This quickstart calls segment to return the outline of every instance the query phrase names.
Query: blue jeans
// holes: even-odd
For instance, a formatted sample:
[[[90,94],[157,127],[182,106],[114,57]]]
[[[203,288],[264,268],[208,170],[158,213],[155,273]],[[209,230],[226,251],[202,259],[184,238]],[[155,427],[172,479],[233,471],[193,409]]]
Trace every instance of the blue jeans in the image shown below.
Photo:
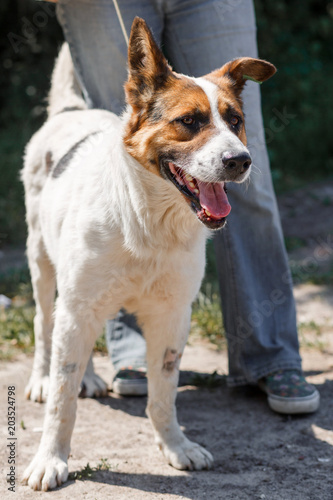
[[[272,185],[262,120],[259,85],[248,81],[243,95],[248,143],[254,164],[250,185],[228,185],[228,191],[232,209],[226,228],[216,234],[214,239],[223,313],[228,342],[229,362],[229,385],[253,383],[269,373],[282,369],[301,369],[292,286],[277,207]],[[137,15],[145,19],[174,69],[179,72],[194,76],[201,76],[219,67],[231,59],[241,56],[257,57],[256,28],[252,0],[118,0],[128,34],[133,18]],[[57,10],[59,19],[70,47],[76,71],[87,101],[91,107],[105,108],[120,114],[124,107],[123,84],[127,77],[126,65],[127,47],[111,0],[59,0]],[[116,369],[128,365],[142,365],[145,357],[145,343],[138,327],[122,311],[117,319],[107,324],[107,341],[112,360]]]

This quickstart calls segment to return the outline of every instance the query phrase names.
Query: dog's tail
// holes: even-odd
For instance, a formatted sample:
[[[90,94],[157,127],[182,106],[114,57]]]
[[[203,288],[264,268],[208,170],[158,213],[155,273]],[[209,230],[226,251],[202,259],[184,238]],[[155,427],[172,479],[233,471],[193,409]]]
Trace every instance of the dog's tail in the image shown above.
[[[48,117],[51,117],[56,114],[69,110],[86,109],[87,107],[82,95],[76,76],[68,44],[64,43],[57,58],[53,72],[51,82],[51,87],[48,98],[48,108],[47,106]]]

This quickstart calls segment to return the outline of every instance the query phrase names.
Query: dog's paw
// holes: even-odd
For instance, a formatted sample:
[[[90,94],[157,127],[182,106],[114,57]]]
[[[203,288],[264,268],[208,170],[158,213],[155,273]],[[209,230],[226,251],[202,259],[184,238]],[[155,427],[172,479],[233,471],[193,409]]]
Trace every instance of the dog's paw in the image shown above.
[[[29,382],[25,390],[25,397],[30,400],[42,403],[42,402],[46,402],[48,393],[49,381],[49,375],[44,375],[32,374],[30,378]]]
[[[208,469],[212,467],[213,463],[213,456],[206,449],[195,443],[185,438],[182,442],[176,445],[169,446],[165,444],[159,444],[159,446],[167,460],[169,464],[178,469],[183,470],[183,469],[196,470]]]
[[[107,396],[108,389],[106,383],[95,373],[89,373],[88,375],[86,372],[82,380],[79,393],[79,397],[91,397],[89,398],[98,397],[103,397]]]
[[[53,457],[46,459],[44,456],[37,454],[25,471],[23,476],[22,483],[28,485],[34,490],[41,490],[45,491],[56,488],[65,482],[68,477],[68,467],[66,462],[59,457]]]

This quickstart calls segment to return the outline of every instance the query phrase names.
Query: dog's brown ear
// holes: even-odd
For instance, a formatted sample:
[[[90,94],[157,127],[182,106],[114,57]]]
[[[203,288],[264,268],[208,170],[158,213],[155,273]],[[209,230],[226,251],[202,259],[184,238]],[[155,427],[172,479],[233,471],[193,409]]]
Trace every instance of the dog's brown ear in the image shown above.
[[[148,103],[155,90],[163,86],[172,75],[171,69],[161,51],[158,47],[147,25],[143,19],[136,17],[133,22],[129,41],[128,56],[128,64],[129,74],[125,89],[127,100],[134,108],[140,107]]]
[[[232,81],[233,88],[237,96],[240,95],[247,80],[252,80],[258,83],[261,83],[273,76],[276,71],[276,67],[272,64],[264,60],[247,57],[243,57],[234,60],[226,64],[221,68],[211,73],[211,76],[219,78],[226,76]]]

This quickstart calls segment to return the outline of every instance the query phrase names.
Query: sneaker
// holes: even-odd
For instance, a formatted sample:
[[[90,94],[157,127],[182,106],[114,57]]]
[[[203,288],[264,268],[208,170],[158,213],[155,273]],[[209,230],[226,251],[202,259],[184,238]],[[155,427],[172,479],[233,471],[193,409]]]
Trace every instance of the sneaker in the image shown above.
[[[315,412],[319,408],[320,398],[319,393],[315,387],[307,382],[301,372],[297,370],[280,370],[265,377],[258,382],[259,387],[268,395],[268,403],[271,409],[276,412],[286,414],[302,414]]]
[[[131,366],[120,369],[116,374],[113,380],[112,387],[113,392],[125,396],[143,396],[147,395],[147,383],[146,368],[137,368],[133,369]]]

